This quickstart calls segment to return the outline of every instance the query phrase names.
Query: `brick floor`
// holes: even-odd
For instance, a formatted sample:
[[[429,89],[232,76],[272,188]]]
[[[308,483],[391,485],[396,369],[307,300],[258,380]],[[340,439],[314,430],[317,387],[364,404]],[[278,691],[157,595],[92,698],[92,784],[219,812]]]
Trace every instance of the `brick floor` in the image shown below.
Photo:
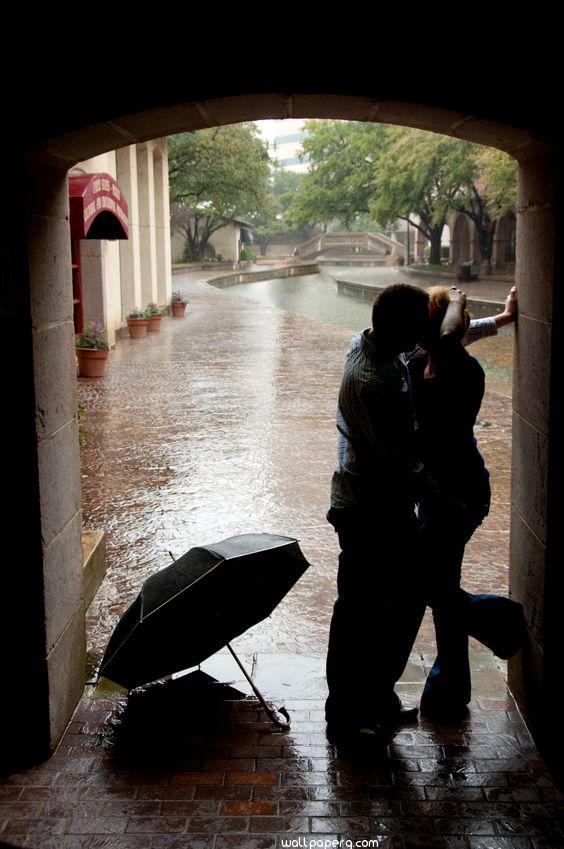
[[[261,687],[276,705],[284,702],[293,717],[291,731],[280,732],[270,724],[225,651],[202,665],[203,671],[232,688],[214,689],[205,705],[192,697],[190,676],[147,688],[126,699],[123,692],[103,684],[88,687],[55,756],[33,769],[0,776],[0,839],[9,845],[56,849],[199,849],[281,849],[287,840],[305,839],[302,845],[329,846],[333,840],[374,840],[373,846],[395,849],[450,847],[469,849],[544,849],[564,845],[564,796],[555,788],[528,735],[505,684],[502,665],[472,643],[473,700],[468,718],[454,726],[420,723],[395,730],[384,748],[369,752],[344,751],[327,742],[323,714],[325,691],[323,662],[336,570],[337,543],[324,517],[335,446],[334,409],[343,356],[352,333],[202,286],[183,277],[174,282],[189,291],[190,303],[186,320],[165,320],[158,338],[118,343],[105,381],[80,381],[88,441],[83,453],[84,511],[88,527],[103,526],[109,531],[109,574],[89,613],[89,648],[94,667],[119,616],[146,575],[168,562],[167,549],[180,553],[195,544],[250,530],[267,530],[298,535],[312,567],[270,619],[236,642]],[[468,548],[463,580],[470,589],[505,590],[507,569],[507,519],[510,440],[510,397],[494,390],[484,401],[479,439],[493,476],[494,501],[491,515]],[[416,702],[435,649],[428,616],[398,690],[407,701]]]
[[[439,725],[421,719],[417,725],[397,729],[383,748],[368,752],[343,751],[325,740],[322,698],[286,700],[293,720],[290,732],[265,731],[266,717],[252,698],[222,702],[217,691],[203,713],[201,704],[194,715],[189,675],[159,688],[137,693],[128,705],[124,695],[89,686],[58,752],[48,761],[31,770],[4,777],[0,806],[1,838],[15,846],[62,847],[193,847],[281,847],[284,835],[293,839],[376,838],[375,846],[535,847],[564,845],[562,830],[564,799],[554,787],[507,693],[497,700],[477,695],[468,718],[456,726]],[[264,759],[264,740],[270,736],[277,757]],[[172,700],[179,710],[164,729]],[[216,758],[217,749],[227,745],[227,757]]]

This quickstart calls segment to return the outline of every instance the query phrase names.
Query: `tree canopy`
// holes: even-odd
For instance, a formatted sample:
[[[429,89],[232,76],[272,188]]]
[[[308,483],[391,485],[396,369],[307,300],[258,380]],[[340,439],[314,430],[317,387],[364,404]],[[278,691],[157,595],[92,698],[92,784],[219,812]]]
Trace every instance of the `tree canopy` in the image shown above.
[[[271,168],[271,173],[264,205],[260,211],[250,218],[255,228],[253,234],[261,250],[261,254],[265,254],[268,245],[273,237],[288,231],[286,216],[287,211],[293,202],[296,193],[303,178],[302,174],[284,170],[274,162]]]
[[[269,175],[269,160],[267,143],[263,142],[254,123],[242,123],[176,135],[169,139],[169,169],[170,195],[173,211],[173,226],[182,231],[187,240],[187,254],[190,259],[203,259],[206,246],[212,234],[235,218],[250,219],[264,212]]]
[[[286,215],[289,226],[320,225],[325,229],[335,220],[342,229],[364,229],[371,220],[384,229],[392,227],[399,218],[410,222],[430,241],[430,262],[440,264],[441,237],[449,212],[456,210],[466,213],[476,224],[482,257],[490,258],[495,223],[515,202],[515,162],[503,153],[458,139],[418,130],[367,123],[340,121],[311,121],[306,123],[307,136],[302,145],[311,162],[311,169],[305,176]]]
[[[293,227],[313,226],[319,224],[325,229],[332,220],[336,219],[348,229],[358,216],[369,212],[369,203],[372,193],[372,180],[373,162],[385,144],[387,129],[384,125],[330,120],[311,121],[305,123],[306,137],[302,143],[303,153],[308,155],[311,164],[287,213],[287,223]]]
[[[370,203],[370,210],[380,223],[389,225],[398,219],[409,220],[430,241],[430,263],[440,264],[441,235],[454,201],[464,185],[471,179],[473,171],[472,145],[464,141],[422,131],[394,127],[388,134],[388,145],[374,164],[373,194]]]

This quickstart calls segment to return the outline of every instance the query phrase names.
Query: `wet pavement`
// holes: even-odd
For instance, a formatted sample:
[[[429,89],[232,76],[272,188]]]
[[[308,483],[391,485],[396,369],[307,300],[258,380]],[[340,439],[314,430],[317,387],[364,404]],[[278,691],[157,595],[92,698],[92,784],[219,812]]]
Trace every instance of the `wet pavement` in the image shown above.
[[[191,547],[239,533],[267,531],[298,537],[311,567],[270,618],[233,642],[267,696],[291,710],[291,732],[277,732],[253,699],[221,701],[216,692],[195,699],[189,675],[137,694],[127,702],[122,691],[89,686],[55,756],[39,767],[5,777],[0,786],[0,838],[15,846],[168,849],[184,847],[271,849],[289,839],[310,841],[372,839],[372,846],[538,849],[564,845],[563,798],[552,784],[507,690],[502,665],[472,641],[473,700],[468,718],[451,727],[424,721],[396,730],[385,748],[363,755],[338,750],[326,740],[323,716],[325,646],[334,595],[338,545],[325,516],[336,447],[334,413],[344,356],[354,330],[204,284],[204,274],[175,276],[175,288],[187,292],[190,301],[185,319],[164,319],[161,331],[142,340],[120,340],[110,357],[105,379],[79,381],[87,440],[82,452],[84,525],[108,532],[108,573],[87,615],[90,664],[94,669],[116,622],[147,576]],[[510,438],[510,334],[475,345],[476,354],[495,343],[499,353],[490,355],[493,371],[476,434],[492,475],[492,511],[467,548],[462,582],[470,591],[507,591]],[[415,704],[434,654],[432,623],[427,615],[398,691]],[[225,650],[201,666],[205,672],[236,687],[232,700],[250,691]]]

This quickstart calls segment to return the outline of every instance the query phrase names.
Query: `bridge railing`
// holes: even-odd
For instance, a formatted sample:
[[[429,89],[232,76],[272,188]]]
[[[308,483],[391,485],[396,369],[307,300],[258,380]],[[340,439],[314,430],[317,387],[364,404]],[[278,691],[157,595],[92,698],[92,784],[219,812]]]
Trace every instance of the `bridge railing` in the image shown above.
[[[296,247],[295,254],[301,258],[320,254],[328,248],[345,246],[354,247],[359,247],[366,250],[383,250],[394,258],[404,251],[404,246],[396,240],[383,234],[368,232],[355,233],[337,232],[338,233],[320,234],[313,237]]]

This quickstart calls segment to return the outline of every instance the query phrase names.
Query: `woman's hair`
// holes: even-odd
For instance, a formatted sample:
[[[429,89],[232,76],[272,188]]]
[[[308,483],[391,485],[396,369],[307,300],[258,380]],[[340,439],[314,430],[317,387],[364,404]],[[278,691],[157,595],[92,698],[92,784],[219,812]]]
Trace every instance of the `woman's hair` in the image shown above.
[[[429,298],[429,304],[433,323],[436,323],[439,327],[443,320],[450,301],[450,296],[449,287],[437,285],[428,288],[427,291]],[[470,312],[465,308],[463,313],[464,319],[464,329],[466,333],[470,320]]]

